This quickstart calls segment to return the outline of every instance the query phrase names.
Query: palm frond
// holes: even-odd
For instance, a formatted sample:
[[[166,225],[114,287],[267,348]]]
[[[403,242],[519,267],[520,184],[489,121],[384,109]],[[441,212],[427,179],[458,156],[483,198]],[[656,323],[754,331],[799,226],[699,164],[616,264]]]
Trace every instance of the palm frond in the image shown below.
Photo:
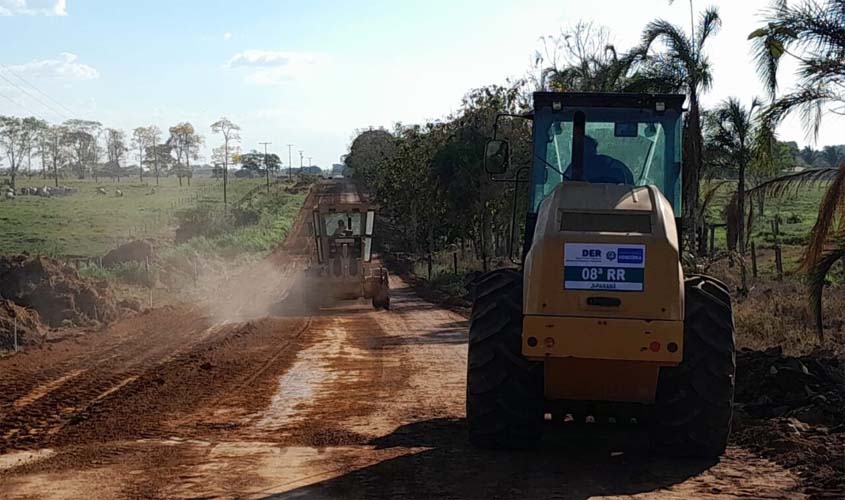
[[[785,0],[777,0],[767,11],[764,26],[753,31],[748,38],[752,40],[758,73],[765,83],[772,100],[776,97],[778,83],[777,76],[780,60],[787,55],[797,60],[799,81],[796,89],[776,101],[770,109],[778,121],[793,110],[799,110],[809,137],[817,138],[820,120],[826,106],[832,101],[843,103],[843,96],[834,89],[845,87],[845,0],[806,0],[789,5]]]
[[[836,169],[836,173],[820,204],[817,220],[810,233],[809,241],[802,258],[802,269],[809,270],[816,266],[829,243],[832,235],[845,232],[845,164]]]
[[[708,37],[716,33],[721,27],[721,20],[717,7],[710,7],[702,13],[696,32],[696,51],[701,54]]]
[[[827,276],[830,270],[836,262],[845,259],[845,235],[841,235],[838,241],[838,245],[822,254],[813,267],[809,270],[808,277],[808,281],[810,296],[810,301],[815,320],[817,333],[820,341],[824,343],[823,310],[823,294]]]
[[[673,57],[687,66],[694,66],[695,56],[695,52],[692,47],[689,40],[682,29],[665,20],[660,19],[651,22],[646,26],[642,34],[641,47],[647,51],[656,40],[662,39],[669,49]]]
[[[745,192],[750,196],[779,197],[784,197],[795,193],[796,191],[809,185],[832,181],[840,170],[836,168],[821,168],[819,169],[809,169],[799,172],[784,175],[770,179]]]

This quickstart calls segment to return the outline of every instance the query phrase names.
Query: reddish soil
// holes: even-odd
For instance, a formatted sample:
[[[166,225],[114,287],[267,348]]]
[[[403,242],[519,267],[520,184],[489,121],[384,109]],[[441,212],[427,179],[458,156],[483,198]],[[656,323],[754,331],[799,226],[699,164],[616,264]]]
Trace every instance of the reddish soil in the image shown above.
[[[80,276],[74,268],[44,256],[30,257],[26,255],[0,257],[0,296],[24,307],[37,311],[42,321],[51,327],[68,326],[87,326],[111,322],[119,318],[122,311],[107,282],[88,279]]]
[[[220,293],[197,305],[155,309],[117,323],[101,331],[34,348],[0,361],[0,498],[400,498],[593,498],[598,497],[675,498],[805,498],[802,470],[762,458],[752,446],[732,446],[718,462],[668,460],[648,456],[637,432],[625,428],[619,437],[581,426],[565,437],[553,432],[538,451],[488,452],[469,446],[463,421],[466,360],[466,319],[422,300],[398,278],[392,280],[392,311],[375,311],[363,302],[348,301],[307,313],[289,308],[281,301],[307,255],[307,204],[293,237],[266,261],[243,271],[220,287]]]

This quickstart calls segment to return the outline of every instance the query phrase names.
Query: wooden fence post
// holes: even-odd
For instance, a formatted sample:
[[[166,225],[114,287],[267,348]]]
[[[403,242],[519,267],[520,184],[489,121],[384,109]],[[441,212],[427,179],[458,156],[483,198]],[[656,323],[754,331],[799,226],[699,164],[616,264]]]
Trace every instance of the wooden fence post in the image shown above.
[[[709,250],[708,255],[713,255],[715,251],[715,233],[716,227],[714,226],[709,226]]]
[[[453,270],[455,275],[459,274],[458,273],[458,257],[457,252],[453,252]]]
[[[780,245],[779,244],[775,246],[775,260],[777,273],[777,277],[778,281],[782,281],[783,277],[783,269],[782,254]]]
[[[427,273],[429,282],[432,278],[432,257],[431,253],[428,254],[427,263]]]
[[[755,242],[753,240],[751,243],[751,248],[752,270],[752,274],[755,279],[758,277],[757,259]]]

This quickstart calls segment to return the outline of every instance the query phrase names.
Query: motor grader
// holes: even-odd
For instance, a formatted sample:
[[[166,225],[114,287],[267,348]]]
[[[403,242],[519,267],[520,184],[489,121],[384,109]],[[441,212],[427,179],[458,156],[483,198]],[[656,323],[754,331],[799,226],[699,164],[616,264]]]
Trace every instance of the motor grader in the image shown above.
[[[302,285],[303,301],[310,306],[320,306],[326,299],[345,300],[363,298],[370,299],[373,307],[377,309],[390,309],[388,274],[384,267],[373,261],[373,240],[376,206],[362,198],[354,187],[345,181],[330,180],[323,182],[318,193],[311,223],[314,241],[314,252],[311,263],[305,271]]]
[[[534,444],[551,421],[612,425],[635,422],[648,431],[652,447],[659,453],[713,458],[724,451],[731,426],[735,363],[734,329],[730,295],[725,284],[705,275],[685,276],[680,260],[681,164],[684,95],[537,92],[533,96],[533,110],[526,115],[497,115],[493,138],[485,147],[485,168],[493,180],[514,183],[514,208],[522,185],[527,184],[528,200],[524,224],[512,223],[511,241],[518,239],[517,228],[525,227],[520,268],[492,270],[476,281],[470,325],[466,403],[470,440],[478,446],[497,448],[522,448]],[[510,143],[497,137],[500,121],[508,116],[511,124],[520,119],[532,120],[531,157],[521,159],[522,167],[511,167]]]

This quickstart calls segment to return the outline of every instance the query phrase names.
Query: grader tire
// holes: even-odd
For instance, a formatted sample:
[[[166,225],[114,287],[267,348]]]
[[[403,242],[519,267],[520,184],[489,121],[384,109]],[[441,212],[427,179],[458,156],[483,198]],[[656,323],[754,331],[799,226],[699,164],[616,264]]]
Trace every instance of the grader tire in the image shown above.
[[[543,363],[528,361],[521,355],[522,331],[522,275],[514,270],[496,270],[481,277],[475,289],[475,298],[470,321],[466,402],[466,410],[470,440],[474,445],[485,448],[517,449],[530,447],[540,438],[543,419]]]
[[[652,447],[660,454],[689,457],[716,458],[725,451],[731,426],[734,391],[735,358],[734,326],[729,293],[724,285],[706,276],[695,276],[685,280],[685,307],[683,361],[678,367],[661,368],[658,383],[651,432]]]

